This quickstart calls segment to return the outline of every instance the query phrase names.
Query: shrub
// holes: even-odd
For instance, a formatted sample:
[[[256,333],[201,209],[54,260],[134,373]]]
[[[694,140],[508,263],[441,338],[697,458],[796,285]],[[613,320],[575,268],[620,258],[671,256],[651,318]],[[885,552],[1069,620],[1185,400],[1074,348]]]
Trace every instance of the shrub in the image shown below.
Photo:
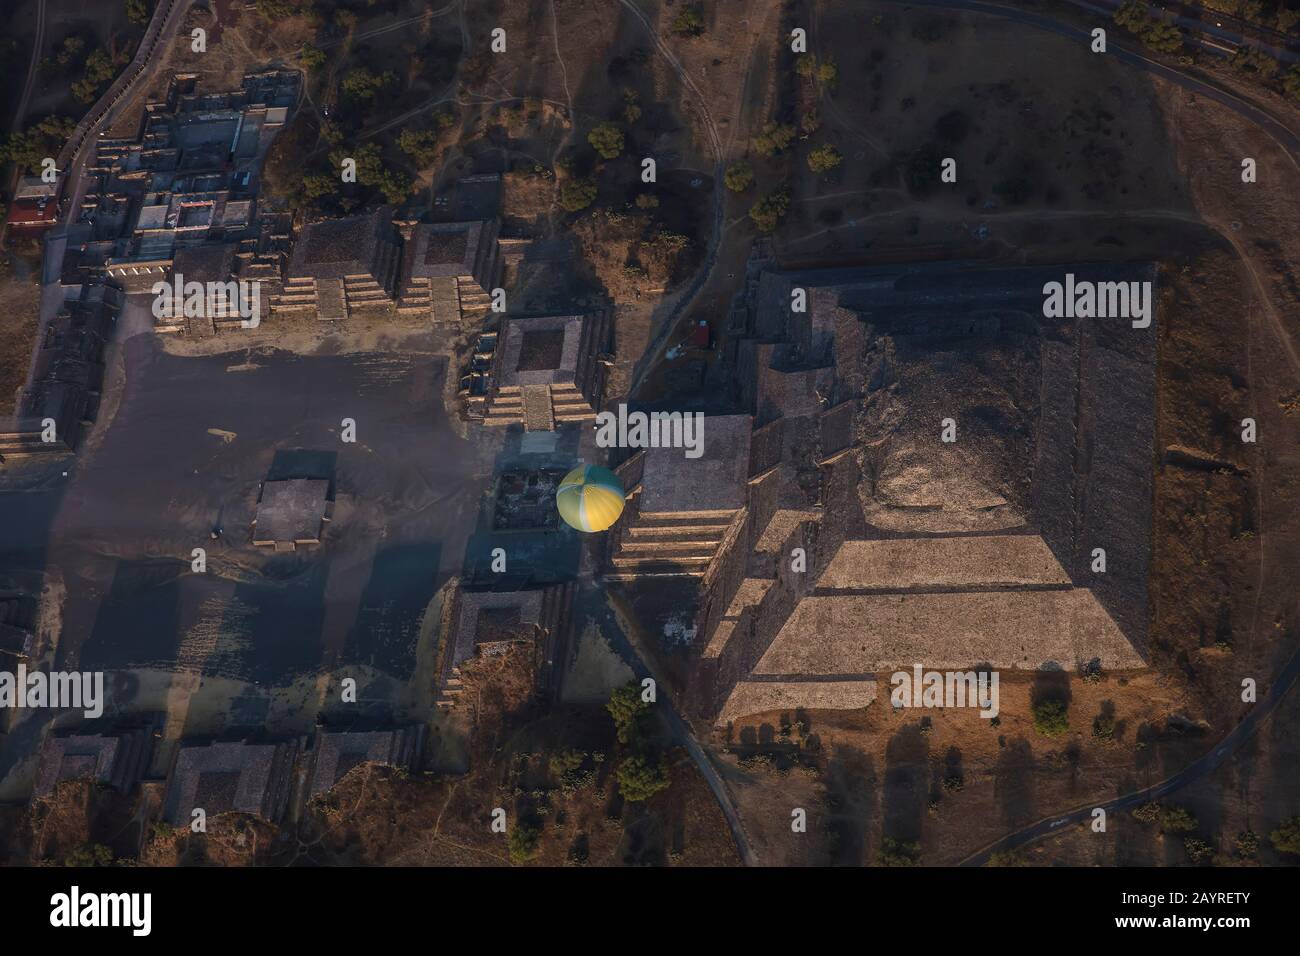
[[[1197,822],[1193,814],[1181,807],[1167,807],[1162,809],[1160,821],[1162,833],[1171,834],[1192,833],[1196,828]]]
[[[409,130],[403,130],[398,139],[399,148],[409,156],[420,167],[425,167],[433,163],[437,157],[438,134],[431,130]]]
[[[666,767],[662,760],[653,763],[643,755],[635,754],[626,758],[616,770],[615,774],[621,793],[625,800],[633,802],[643,801],[668,788],[670,783]]]
[[[520,821],[510,830],[507,841],[509,857],[512,863],[524,863],[536,856],[541,834],[540,827],[528,821]]]
[[[788,147],[793,141],[796,135],[796,131],[793,125],[768,122],[763,128],[758,135],[754,137],[751,144],[757,153],[765,157],[774,155]]]
[[[578,212],[590,206],[595,200],[597,193],[596,183],[590,179],[570,179],[565,181],[560,190],[560,203],[563,209],[569,212]]]
[[[69,867],[102,867],[111,865],[113,861],[112,851],[105,845],[94,843],[83,843],[71,850],[63,861],[63,865]]]
[[[1183,47],[1182,36],[1177,26],[1171,22],[1158,19],[1147,14],[1145,5],[1138,0],[1130,0],[1114,14],[1114,21],[1139,38],[1145,46],[1157,52],[1168,53],[1177,53]]]
[[[767,233],[774,231],[788,210],[789,204],[789,192],[784,186],[769,193],[753,205],[749,212],[749,216],[760,232]]]
[[[836,148],[829,144],[825,144],[813,150],[807,155],[807,163],[810,170],[818,174],[826,173],[838,167],[842,162],[842,156]]]
[[[126,0],[125,6],[125,10],[128,21],[134,24],[144,26],[150,21],[150,13],[146,0]]]
[[[1132,811],[1134,818],[1145,824],[1149,824],[1158,823],[1161,817],[1161,809],[1158,803],[1153,802],[1142,805],[1136,808]]]
[[[877,861],[880,866],[893,867],[908,867],[918,865],[920,858],[920,848],[917,843],[897,840],[890,837],[885,837],[878,852]]]
[[[1235,850],[1239,856],[1247,858],[1254,857],[1258,850],[1258,837],[1252,830],[1247,830],[1239,833],[1234,842]]]
[[[1278,828],[1270,832],[1270,840],[1277,851],[1291,855],[1300,855],[1300,815],[1296,815],[1281,823]]]
[[[635,681],[630,681],[612,693],[605,707],[614,720],[618,742],[626,745],[639,740],[645,717],[649,714],[649,705],[642,699],[640,685]]]
[[[700,7],[696,4],[685,7],[676,14],[671,23],[670,28],[671,32],[679,36],[698,37],[704,33],[704,23]]]
[[[349,71],[344,78],[341,85],[344,94],[358,103],[369,103],[380,93],[396,82],[396,75],[390,71],[382,74],[376,74],[364,67],[358,67]]]
[[[311,71],[315,71],[321,68],[326,63],[327,57],[324,51],[311,45],[304,45],[300,51],[299,58],[305,68]]]
[[[1065,733],[1069,726],[1066,702],[1050,698],[1033,705],[1033,719],[1035,730],[1042,735],[1049,737],[1056,737]]]
[[[727,169],[724,175],[724,181],[727,188],[734,192],[743,192],[748,189],[754,184],[755,178],[753,168],[749,163],[742,160],[731,164]]]
[[[990,867],[1018,867],[1027,866],[1028,862],[1019,850],[997,851],[991,855],[986,865]]]
[[[651,193],[642,193],[637,195],[635,202],[637,207],[643,210],[648,210],[658,208],[660,204],[659,199]]]
[[[605,121],[590,131],[587,138],[590,144],[602,158],[609,160],[616,159],[624,150],[624,135],[622,130],[614,124]]]

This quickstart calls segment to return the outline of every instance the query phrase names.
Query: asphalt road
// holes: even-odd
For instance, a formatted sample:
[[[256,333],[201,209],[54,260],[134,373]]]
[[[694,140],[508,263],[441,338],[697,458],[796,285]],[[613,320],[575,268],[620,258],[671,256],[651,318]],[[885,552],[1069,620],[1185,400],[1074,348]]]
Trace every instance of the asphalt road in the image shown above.
[[[656,685],[656,712],[664,717],[674,740],[686,749],[714,796],[725,817],[744,866],[756,866],[758,862],[731,795],[715,766],[697,740],[690,726],[680,715],[667,692],[668,684],[653,672],[631,636],[632,628],[614,610],[603,594],[599,600],[589,591],[579,597],[585,599],[587,614],[603,622],[602,633],[610,642],[616,652],[633,671],[637,680],[654,677]]]

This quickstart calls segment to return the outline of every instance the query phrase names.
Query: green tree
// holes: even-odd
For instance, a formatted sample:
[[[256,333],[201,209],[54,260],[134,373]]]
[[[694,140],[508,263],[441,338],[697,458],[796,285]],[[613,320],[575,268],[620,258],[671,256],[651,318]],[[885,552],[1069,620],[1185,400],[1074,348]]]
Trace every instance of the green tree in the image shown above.
[[[263,18],[269,21],[279,21],[293,16],[297,11],[288,0],[256,0],[256,9]]]
[[[836,148],[829,144],[825,144],[813,150],[807,155],[807,163],[810,170],[815,173],[820,174],[828,172],[838,167],[842,162],[842,156]]]
[[[341,168],[343,160],[350,157],[356,161],[356,174],[358,183],[379,189],[389,204],[400,204],[408,196],[412,185],[412,180],[402,172],[390,168],[383,161],[378,146],[373,143],[367,143],[352,150],[350,154],[345,150],[336,150],[330,154],[331,162],[337,170]]]
[[[398,140],[399,148],[409,156],[418,167],[425,167],[430,165],[435,161],[438,150],[439,134],[432,130],[416,130],[406,129],[400,134]]]
[[[689,5],[680,10],[672,20],[670,28],[672,33],[680,36],[697,37],[703,34],[705,28],[700,5]]]
[[[1244,858],[1252,858],[1257,854],[1259,843],[1257,835],[1252,830],[1246,830],[1238,833],[1234,843],[1235,849],[1238,855]]]
[[[307,173],[302,178],[302,192],[304,200],[313,204],[316,200],[336,194],[340,181],[338,176],[325,173]]]
[[[749,211],[749,216],[761,233],[769,233],[775,230],[781,220],[787,212],[789,207],[789,191],[785,186],[774,190],[756,202]]]
[[[1160,823],[1162,832],[1169,834],[1182,834],[1194,832],[1197,827],[1197,820],[1191,812],[1182,807],[1173,806],[1162,808]]]
[[[0,160],[15,163],[23,173],[35,174],[39,172],[44,158],[54,158],[77,126],[71,118],[49,115],[22,133],[11,134],[0,149]]]
[[[63,861],[63,865],[69,867],[104,867],[113,864],[113,856],[111,850],[106,846],[96,843],[83,843],[71,850]]]
[[[304,45],[300,51],[299,58],[305,68],[310,71],[317,71],[326,64],[327,56],[324,51],[311,45]]]
[[[626,745],[639,741],[643,730],[644,721],[649,716],[649,705],[642,699],[640,683],[631,681],[613,691],[606,705],[606,709],[613,719],[619,743]]]
[[[1277,851],[1286,854],[1300,856],[1300,815],[1296,815],[1280,823],[1278,827],[1270,833],[1270,840]]]
[[[1159,822],[1161,818],[1161,808],[1158,803],[1152,802],[1139,806],[1132,811],[1134,818],[1145,824],[1151,824]]]
[[[920,846],[914,842],[898,840],[890,837],[885,837],[877,854],[878,865],[888,867],[908,867],[918,865],[920,858]]]
[[[587,138],[590,144],[602,158],[609,160],[616,159],[624,150],[624,135],[622,130],[614,124],[609,122],[603,122],[590,131]]]
[[[72,84],[71,89],[74,95],[80,102],[87,103],[93,102],[100,92],[112,79],[118,68],[128,62],[131,58],[123,52],[114,57],[104,50],[97,48],[90,53],[84,64],[82,78]]]
[[[989,867],[1023,867],[1029,864],[1020,850],[1014,850],[999,851],[992,854],[985,865]]]
[[[629,88],[623,88],[623,97],[625,105],[623,112],[623,118],[628,125],[633,125],[642,117],[642,110],[639,104],[639,94],[635,89]]]
[[[661,759],[655,762],[640,754],[633,754],[624,759],[617,768],[615,773],[620,792],[627,801],[636,802],[643,801],[668,788],[670,784],[666,766]]]
[[[837,83],[838,77],[838,68],[834,58],[828,56],[818,64],[816,75],[818,82],[829,89],[833,89]]]
[[[125,10],[128,21],[134,24],[143,26],[149,22],[150,16],[150,12],[146,0],[126,0],[125,5]]]
[[[1114,14],[1114,21],[1139,38],[1145,46],[1157,52],[1168,53],[1175,53],[1182,49],[1183,43],[1181,33],[1175,24],[1148,15],[1145,5],[1139,0],[1130,0]]]
[[[560,187],[560,203],[563,209],[568,212],[577,212],[587,208],[594,202],[597,194],[597,186],[593,179],[567,179]]]
[[[1065,702],[1057,699],[1047,699],[1034,704],[1032,709],[1034,726],[1036,731],[1044,736],[1053,737],[1059,736],[1068,730],[1067,706]]]
[[[1300,100],[1300,63],[1292,66],[1284,76],[1282,81],[1285,92],[1293,99]]]
[[[1204,841],[1195,837],[1189,837],[1184,839],[1184,846],[1190,860],[1194,863],[1201,863],[1211,858],[1214,852],[1212,847]]]
[[[509,857],[512,863],[524,863],[534,858],[537,854],[541,833],[540,827],[528,821],[520,821],[510,829],[507,840]]]
[[[741,160],[730,165],[724,175],[724,181],[727,188],[734,192],[743,192],[753,186],[755,179],[754,170],[748,162]]]
[[[751,144],[757,153],[766,157],[771,156],[787,148],[793,141],[796,135],[796,130],[793,125],[768,122],[753,139]]]
[[[378,75],[364,67],[358,67],[349,71],[343,79],[341,87],[345,95],[360,104],[369,103],[378,95],[396,82],[396,75],[390,71]]]

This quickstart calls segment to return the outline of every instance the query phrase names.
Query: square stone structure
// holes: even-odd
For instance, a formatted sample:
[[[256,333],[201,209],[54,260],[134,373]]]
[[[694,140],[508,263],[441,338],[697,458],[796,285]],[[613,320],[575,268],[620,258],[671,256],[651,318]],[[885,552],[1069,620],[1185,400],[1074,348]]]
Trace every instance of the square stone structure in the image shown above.
[[[629,498],[623,515],[611,533],[608,544],[612,570],[605,576],[611,580],[626,581],[658,577],[705,577],[724,542],[736,533],[735,525],[746,504],[750,471],[752,418],[748,415],[705,416],[702,427],[702,455],[698,458],[687,458],[684,448],[662,447],[644,449],[619,469]]]
[[[607,311],[578,315],[506,317],[491,360],[491,380],[485,425],[523,424],[527,431],[551,431],[561,422],[594,421],[603,377],[602,358],[609,340],[611,321]]]
[[[339,732],[318,729],[312,750],[309,794],[315,796],[331,789],[356,766],[371,763],[411,770],[420,768],[425,737],[424,725],[413,726],[390,730]]]
[[[440,708],[451,709],[462,692],[461,665],[474,657],[502,654],[515,644],[534,644],[540,656],[539,680],[549,679],[556,647],[563,643],[565,630],[570,626],[575,585],[568,583],[504,591],[456,589],[444,608],[443,631],[448,637],[442,648],[436,702]]]
[[[176,826],[189,826],[194,808],[202,808],[208,817],[232,811],[247,813],[276,823],[283,818],[291,800],[296,766],[306,738],[295,738],[282,743],[222,742],[182,745],[169,779],[164,804],[164,819]]]
[[[491,290],[500,284],[503,267],[498,240],[499,223],[494,220],[469,222],[398,224],[405,241],[402,274],[402,290],[397,307],[400,312],[425,316],[438,325],[458,326],[465,320],[482,318],[489,311]]]
[[[125,793],[147,772],[153,751],[153,735],[150,726],[112,733],[90,734],[67,733],[49,734],[42,747],[35,794],[39,797],[50,795],[59,783],[70,780],[85,779],[111,786]]]
[[[392,222],[392,206],[383,206],[368,214],[318,222],[303,226],[293,248],[282,292],[272,306],[273,312],[306,312],[326,321],[341,321],[362,310],[380,314],[391,313],[396,305],[396,292],[402,257],[401,238]]]
[[[330,503],[328,499],[329,481],[321,479],[287,479],[264,482],[253,525],[253,543],[258,546],[269,546],[278,551],[294,551],[298,545],[319,545],[324,524],[329,519]]]

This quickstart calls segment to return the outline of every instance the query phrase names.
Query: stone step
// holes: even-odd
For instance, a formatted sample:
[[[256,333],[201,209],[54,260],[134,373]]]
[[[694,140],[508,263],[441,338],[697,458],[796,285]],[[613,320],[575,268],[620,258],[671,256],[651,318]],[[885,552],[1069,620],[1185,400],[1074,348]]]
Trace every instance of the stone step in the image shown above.
[[[692,511],[670,512],[652,512],[642,511],[638,517],[638,526],[648,528],[652,527],[659,528],[687,527],[716,528],[720,533],[729,526],[735,515],[736,511]]]
[[[624,538],[620,548],[620,555],[654,554],[665,555],[700,555],[711,556],[717,548],[718,539],[707,540],[695,539],[671,540],[641,540]]]
[[[696,540],[707,541],[713,545],[721,541],[726,526],[692,524],[694,525],[658,525],[648,526],[637,523],[630,525],[626,530],[627,537],[636,540]]]
[[[706,572],[702,569],[698,570],[682,569],[673,570],[636,571],[619,571],[607,572],[602,576],[604,580],[614,582],[635,582],[650,579],[665,579],[702,578]]]
[[[653,569],[658,566],[668,569],[674,569],[680,567],[698,566],[702,568],[710,563],[713,558],[712,554],[702,555],[687,555],[672,557],[657,555],[625,556],[620,554],[613,557],[612,562],[618,568],[630,568],[645,567]]]

